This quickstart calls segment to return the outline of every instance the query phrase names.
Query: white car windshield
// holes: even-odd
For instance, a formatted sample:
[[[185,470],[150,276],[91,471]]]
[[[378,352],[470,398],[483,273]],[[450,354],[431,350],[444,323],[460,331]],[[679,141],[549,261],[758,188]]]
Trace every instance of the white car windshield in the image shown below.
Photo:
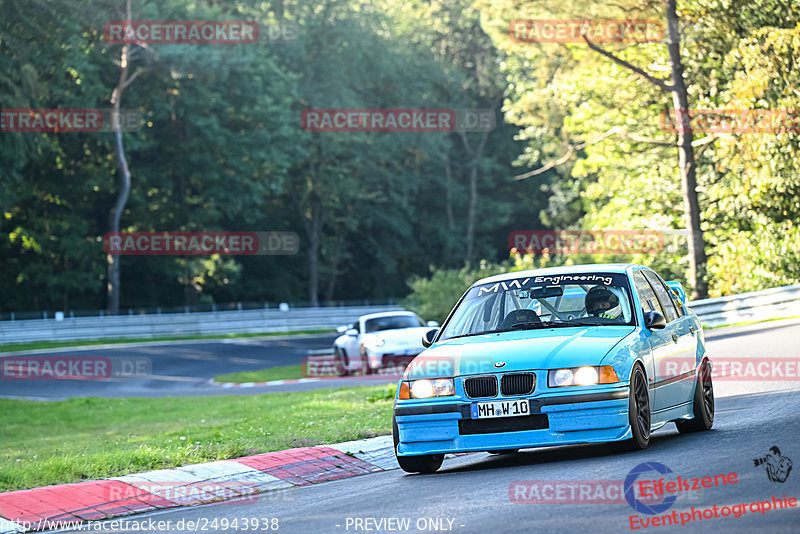
[[[616,273],[569,273],[556,275],[523,277],[474,286],[466,294],[444,326],[440,340],[479,334],[529,329],[578,326],[633,325],[635,320],[632,311],[630,290],[627,275]]]
[[[368,333],[387,330],[409,328],[424,326],[416,317],[408,315],[398,315],[396,316],[388,316],[369,319],[365,321],[365,333]]]

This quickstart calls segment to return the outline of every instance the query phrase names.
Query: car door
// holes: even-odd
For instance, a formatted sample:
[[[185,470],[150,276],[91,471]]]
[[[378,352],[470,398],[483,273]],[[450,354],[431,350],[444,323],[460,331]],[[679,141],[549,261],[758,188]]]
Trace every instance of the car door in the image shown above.
[[[691,400],[694,386],[697,344],[696,332],[689,317],[685,316],[682,309],[676,305],[667,286],[661,278],[653,271],[645,270],[644,275],[650,284],[667,315],[667,329],[674,345],[668,360],[656,364],[656,373],[662,375],[657,380],[661,380],[662,384],[659,388],[666,397],[669,406],[674,406]]]
[[[649,384],[652,391],[651,399],[652,411],[656,412],[669,407],[670,397],[669,392],[663,388],[665,377],[662,367],[666,361],[673,357],[674,343],[671,332],[672,329],[667,322],[667,327],[663,329],[644,329],[645,337],[646,335],[651,345],[653,360],[653,366],[649,371]],[[666,318],[666,314],[651,285],[640,270],[633,273],[633,278],[643,312],[655,311],[661,314]]]

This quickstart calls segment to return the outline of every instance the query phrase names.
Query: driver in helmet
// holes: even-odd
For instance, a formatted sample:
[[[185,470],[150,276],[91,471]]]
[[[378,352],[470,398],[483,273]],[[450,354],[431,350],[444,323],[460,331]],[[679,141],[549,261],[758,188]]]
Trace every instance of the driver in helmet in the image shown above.
[[[618,297],[611,291],[607,288],[600,286],[595,286],[588,291],[585,298],[585,302],[587,314],[601,318],[614,319],[619,318],[622,312]]]

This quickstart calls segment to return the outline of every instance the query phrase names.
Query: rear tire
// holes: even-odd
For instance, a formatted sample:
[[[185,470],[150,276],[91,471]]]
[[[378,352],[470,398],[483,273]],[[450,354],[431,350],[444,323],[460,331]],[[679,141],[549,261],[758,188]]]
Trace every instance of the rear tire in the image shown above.
[[[688,433],[708,430],[713,426],[714,414],[714,398],[710,367],[707,360],[704,360],[698,373],[697,380],[693,402],[693,410],[694,418],[690,420],[679,420],[675,421],[677,429],[681,433]]]
[[[633,451],[646,449],[649,445],[651,417],[650,411],[648,386],[645,374],[640,365],[636,365],[631,375],[629,390],[629,422],[633,435],[630,439],[619,442],[612,442],[612,447],[617,450],[624,451]]]
[[[403,471],[410,473],[415,473],[428,474],[436,472],[441,466],[444,458],[444,454],[435,454],[411,456],[397,456],[397,449],[399,442],[399,430],[395,419],[393,416],[393,437],[395,453],[398,464]]]

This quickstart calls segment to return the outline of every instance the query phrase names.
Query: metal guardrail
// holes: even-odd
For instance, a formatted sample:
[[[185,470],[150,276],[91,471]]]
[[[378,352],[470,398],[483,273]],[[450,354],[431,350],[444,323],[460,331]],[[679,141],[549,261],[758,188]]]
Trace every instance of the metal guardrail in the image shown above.
[[[706,326],[714,326],[754,320],[770,319],[800,315],[800,284],[796,284],[730,296],[687,302],[687,306],[692,309]]]
[[[146,338],[215,334],[288,332],[304,330],[333,329],[340,325],[352,323],[361,315],[378,312],[402,310],[401,306],[388,305],[384,306],[361,306],[330,308],[306,308],[283,311],[274,309],[178,314],[144,315],[66,318],[62,320],[46,319],[0,322],[0,344],[49,340],[67,341],[78,340],[120,338]]]
[[[64,318],[63,320],[46,319],[0,322],[0,344],[34,341],[53,340],[63,341],[116,338],[150,338],[194,335],[247,333],[289,332],[303,330],[326,329],[353,322],[361,315],[378,312],[402,310],[399,305],[291,309],[287,311],[271,309],[175,314]],[[699,317],[704,325],[711,326],[754,320],[800,315],[800,284],[724,297],[694,301],[686,303]]]

